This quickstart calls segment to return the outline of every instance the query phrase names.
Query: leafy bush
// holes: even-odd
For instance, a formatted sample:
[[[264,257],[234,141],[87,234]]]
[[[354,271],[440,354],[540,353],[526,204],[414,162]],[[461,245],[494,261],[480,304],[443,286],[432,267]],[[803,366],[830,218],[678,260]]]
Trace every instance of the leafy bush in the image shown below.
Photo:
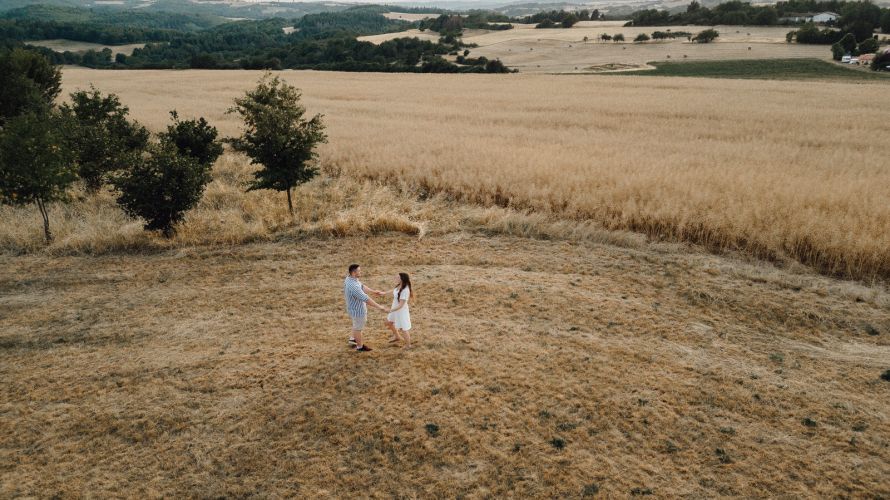
[[[634,42],[638,43],[640,42],[644,42],[650,40],[650,37],[644,33],[640,33],[634,38]]]
[[[308,120],[304,118],[307,109],[300,103],[300,90],[267,73],[259,82],[256,88],[248,92],[242,97],[235,99],[235,105],[227,111],[241,116],[246,128],[240,137],[230,140],[233,147],[251,157],[251,162],[263,166],[255,174],[255,180],[249,185],[249,190],[264,189],[286,191],[289,211],[293,214],[292,191],[294,187],[311,179],[318,173],[312,161],[316,158],[315,146],[327,140],[322,122],[322,115],[318,114]]]
[[[859,54],[875,53],[878,50],[879,46],[878,40],[874,37],[866,39],[858,44],[857,50]]]
[[[688,38],[692,34],[684,31],[671,31],[669,30],[664,32],[662,31],[656,31],[652,33],[651,38],[657,40],[667,39],[682,38]]]
[[[719,36],[719,32],[713,29],[709,29],[699,32],[692,40],[693,42],[702,43],[710,43]]]
[[[104,95],[92,86],[89,91],[78,91],[71,94],[71,104],[62,105],[62,113],[73,120],[77,126],[73,129],[70,143],[78,166],[78,172],[88,191],[97,191],[107,180],[108,175],[134,162],[148,144],[149,132],[142,126],[128,119],[129,109],[123,105],[115,94]]]
[[[848,32],[845,36],[831,46],[832,54],[834,60],[841,60],[843,56],[848,54],[855,55],[857,45],[855,36]]]
[[[217,140],[218,132],[216,128],[212,126],[203,118],[181,121],[175,110],[170,113],[174,124],[167,126],[167,131],[161,134],[162,139],[167,140],[176,146],[180,154],[192,157],[202,165],[210,167],[223,152],[222,144]]]
[[[790,32],[789,35],[799,43],[804,44],[832,44],[837,42],[843,37],[844,32],[828,28],[821,29],[813,23],[807,23],[798,30]]]
[[[624,42],[625,40],[625,38],[623,34],[621,33],[615,34],[612,38],[614,42]]]
[[[890,71],[890,50],[886,50],[882,53],[876,54],[873,60],[871,65],[871,69],[877,71]]]
[[[23,113],[8,120],[0,133],[0,201],[10,204],[21,205],[35,203],[40,211],[43,221],[45,239],[48,243],[52,238],[46,204],[52,201],[64,199],[68,188],[77,178],[69,150],[65,144],[65,131],[67,127],[64,118],[54,111]]]
[[[192,156],[182,154],[174,143],[168,137],[162,137],[159,142],[150,146],[150,155],[146,158],[135,159],[134,163],[112,180],[119,193],[118,202],[128,214],[145,219],[145,230],[160,230],[165,237],[171,237],[174,232],[174,226],[182,220],[186,212],[197,204],[210,178],[210,166],[202,164]]]

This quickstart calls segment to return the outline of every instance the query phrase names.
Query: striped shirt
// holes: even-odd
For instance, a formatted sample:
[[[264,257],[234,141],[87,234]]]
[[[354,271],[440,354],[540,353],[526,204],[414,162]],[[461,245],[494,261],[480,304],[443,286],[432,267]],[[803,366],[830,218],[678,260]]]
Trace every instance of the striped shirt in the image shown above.
[[[366,301],[369,300],[368,295],[364,293],[361,282],[357,279],[349,276],[344,279],[344,293],[347,311],[351,317],[363,317],[367,315]]]

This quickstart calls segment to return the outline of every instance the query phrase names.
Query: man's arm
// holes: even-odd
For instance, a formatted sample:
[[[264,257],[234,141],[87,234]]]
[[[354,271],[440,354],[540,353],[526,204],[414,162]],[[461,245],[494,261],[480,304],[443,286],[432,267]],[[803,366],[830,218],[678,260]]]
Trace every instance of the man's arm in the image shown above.
[[[362,283],[362,288],[365,293],[368,294],[375,294],[381,297],[385,295],[385,292],[369,288],[363,284]]]
[[[366,303],[367,303],[376,308],[382,311],[387,312],[389,311],[383,306],[375,302],[372,298],[368,297],[367,298]]]
[[[352,293],[360,300],[382,311],[386,312],[386,309],[382,306],[376,303],[364,290],[366,287],[362,284],[361,288],[357,287],[352,287]]]

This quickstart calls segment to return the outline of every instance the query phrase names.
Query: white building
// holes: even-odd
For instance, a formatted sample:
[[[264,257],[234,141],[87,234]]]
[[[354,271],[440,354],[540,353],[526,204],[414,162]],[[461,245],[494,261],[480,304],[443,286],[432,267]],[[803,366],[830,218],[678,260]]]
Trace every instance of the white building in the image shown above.
[[[812,16],[812,22],[817,23],[822,23],[835,22],[840,17],[839,14],[832,12],[822,12]]]

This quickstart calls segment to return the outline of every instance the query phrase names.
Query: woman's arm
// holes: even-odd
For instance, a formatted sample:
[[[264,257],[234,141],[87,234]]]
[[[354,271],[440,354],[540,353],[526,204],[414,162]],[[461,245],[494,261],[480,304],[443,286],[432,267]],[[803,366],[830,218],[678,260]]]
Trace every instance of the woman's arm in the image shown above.
[[[401,301],[400,299],[398,306],[395,307],[390,310],[390,312],[394,312],[399,310],[400,309],[405,305],[407,301],[403,299]]]
[[[368,294],[375,294],[381,297],[385,295],[385,292],[369,288],[363,284],[362,287],[364,292]]]

